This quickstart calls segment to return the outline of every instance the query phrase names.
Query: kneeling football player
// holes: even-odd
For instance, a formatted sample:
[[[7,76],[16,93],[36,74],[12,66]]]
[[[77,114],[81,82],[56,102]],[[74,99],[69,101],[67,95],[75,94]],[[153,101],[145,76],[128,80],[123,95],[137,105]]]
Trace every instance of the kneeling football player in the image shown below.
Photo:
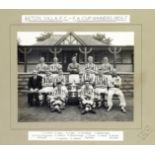
[[[63,87],[61,82],[60,81],[56,84],[58,85],[54,88],[53,93],[51,96],[50,101],[50,106],[51,112],[57,111],[55,112],[61,113],[62,111],[60,110],[62,110],[65,108],[65,104],[67,100],[68,94],[67,88],[66,90],[64,87]]]
[[[89,81],[85,81],[85,83],[82,87],[80,93],[81,104],[80,102],[81,106],[82,110],[83,109],[81,113],[81,114],[85,114],[89,112],[94,113],[95,115],[96,111],[94,109],[94,88],[91,86]]]

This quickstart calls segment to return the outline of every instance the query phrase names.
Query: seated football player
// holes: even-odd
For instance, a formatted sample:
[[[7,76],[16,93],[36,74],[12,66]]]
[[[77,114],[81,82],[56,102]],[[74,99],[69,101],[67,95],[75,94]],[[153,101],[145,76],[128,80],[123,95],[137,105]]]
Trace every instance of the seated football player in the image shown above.
[[[79,78],[80,67],[79,63],[77,63],[76,57],[75,55],[72,59],[72,63],[69,64],[67,69],[70,74],[69,77],[69,82],[70,84],[74,83],[78,84],[76,83],[80,83],[80,76]]]
[[[38,94],[39,91],[42,87],[42,77],[38,76],[38,74],[36,70],[35,70],[31,73],[33,74],[32,77],[29,78],[28,83],[28,91],[29,89],[28,96],[28,103],[30,106],[37,105],[37,106],[39,105],[39,101]]]
[[[97,107],[101,107],[103,102],[105,105],[107,101],[108,90],[107,87],[108,89],[108,80],[107,78],[103,73],[102,69],[99,69],[98,72],[98,76],[96,76],[95,83],[95,98],[97,105]]]
[[[39,75],[43,77],[45,76],[47,69],[48,71],[48,66],[45,62],[45,58],[43,57],[40,58],[40,63],[36,65],[36,70],[37,70]]]
[[[115,69],[113,71],[112,77],[113,78],[109,79],[109,87],[108,96],[108,100],[107,105],[108,103],[108,107],[107,111],[110,111],[112,108],[113,104],[113,100],[112,100],[114,95],[117,95],[118,96],[120,101],[120,105],[121,111],[125,113],[126,111],[125,106],[126,108],[126,103],[124,95],[121,89],[120,90],[121,82],[121,78],[117,73]]]
[[[58,70],[58,74],[55,76],[54,81],[54,85],[55,87],[57,83],[60,82],[63,84],[61,85],[67,89],[66,86],[66,79],[64,75],[63,76],[63,72],[61,68]]]
[[[90,81],[90,83],[93,87],[95,83],[95,76],[93,76],[93,73],[92,75],[90,69],[86,69],[84,74],[82,75],[81,82],[83,86],[85,81]]]
[[[51,112],[57,111],[55,112],[61,113],[62,111],[65,107],[66,101],[67,101],[68,93],[67,89],[66,89],[63,87],[61,82],[58,82],[56,87],[54,88],[53,92],[53,96],[51,96],[50,101],[50,106]]]
[[[91,77],[92,75],[95,80],[95,76],[97,72],[97,68],[95,64],[93,62],[93,57],[91,56],[88,57],[88,62],[85,67],[85,70],[88,70],[86,69],[90,70],[91,75]]]
[[[55,78],[55,76],[57,76],[60,68],[61,69],[62,69],[62,65],[58,63],[58,59],[59,58],[55,57],[53,59],[53,65],[52,63],[49,67],[50,72],[51,71],[53,77]]]
[[[40,105],[42,105],[42,104],[47,102],[48,104],[49,102],[49,96],[51,96],[53,91],[53,87],[54,81],[53,77],[50,75],[53,74],[49,71],[46,71],[46,76],[42,78],[42,87],[43,87],[39,92],[39,97]]]
[[[85,114],[89,112],[93,113],[94,115],[96,112],[94,109],[94,88],[91,86],[89,81],[85,81],[85,85],[82,86],[80,93],[80,100],[81,98],[80,106],[82,109],[81,114]]]

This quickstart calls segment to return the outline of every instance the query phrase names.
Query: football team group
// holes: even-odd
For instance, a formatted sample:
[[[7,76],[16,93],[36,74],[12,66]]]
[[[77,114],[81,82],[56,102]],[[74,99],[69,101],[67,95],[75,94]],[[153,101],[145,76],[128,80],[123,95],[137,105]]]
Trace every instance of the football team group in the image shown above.
[[[64,110],[69,99],[74,97],[78,99],[78,103],[81,110],[81,114],[91,113],[95,114],[97,112],[96,109],[104,106],[108,113],[112,108],[114,103],[113,98],[114,94],[118,96],[120,103],[119,101],[120,110],[125,113],[126,111],[126,103],[124,95],[120,88],[121,84],[121,77],[117,73],[116,69],[109,63],[108,57],[104,57],[101,65],[98,67],[94,64],[92,55],[88,57],[88,63],[84,67],[83,71],[81,71],[81,67],[77,60],[76,56],[72,56],[72,63],[69,64],[67,69],[68,79],[65,76],[62,69],[62,65],[58,63],[58,58],[56,57],[53,58],[53,63],[50,65],[46,65],[44,57],[40,57],[40,62],[32,73],[32,77],[29,78],[28,83],[28,102],[30,106],[40,106],[44,104],[47,104],[52,112],[56,112],[60,113]]]

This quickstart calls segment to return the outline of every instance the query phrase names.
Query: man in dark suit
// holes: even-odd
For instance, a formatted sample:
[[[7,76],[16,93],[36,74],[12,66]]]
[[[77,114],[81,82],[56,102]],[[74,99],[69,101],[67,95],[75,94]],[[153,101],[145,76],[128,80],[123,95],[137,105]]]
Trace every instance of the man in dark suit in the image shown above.
[[[38,76],[38,74],[36,70],[34,70],[33,73],[32,77],[29,78],[28,83],[28,87],[29,91],[28,96],[28,102],[30,106],[37,105],[39,105],[39,101],[38,94],[39,91],[42,87],[42,77],[40,76]]]

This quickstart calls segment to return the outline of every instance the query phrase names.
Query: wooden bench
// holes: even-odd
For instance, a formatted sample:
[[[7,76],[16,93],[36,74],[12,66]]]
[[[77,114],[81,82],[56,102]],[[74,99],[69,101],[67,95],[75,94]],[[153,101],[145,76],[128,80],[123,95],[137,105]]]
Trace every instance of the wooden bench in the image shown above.
[[[125,95],[126,96],[133,96],[134,90],[133,92],[134,88],[134,80],[133,80],[134,78],[133,73],[119,73],[120,77],[121,75],[122,80],[122,84],[121,89]],[[18,73],[18,90],[19,94],[21,94],[26,93],[28,88],[27,89],[28,78],[33,75],[30,73]],[[64,76],[65,74],[67,84],[68,84],[69,78],[69,73],[64,73]],[[80,74],[80,79],[82,75],[83,74]]]

